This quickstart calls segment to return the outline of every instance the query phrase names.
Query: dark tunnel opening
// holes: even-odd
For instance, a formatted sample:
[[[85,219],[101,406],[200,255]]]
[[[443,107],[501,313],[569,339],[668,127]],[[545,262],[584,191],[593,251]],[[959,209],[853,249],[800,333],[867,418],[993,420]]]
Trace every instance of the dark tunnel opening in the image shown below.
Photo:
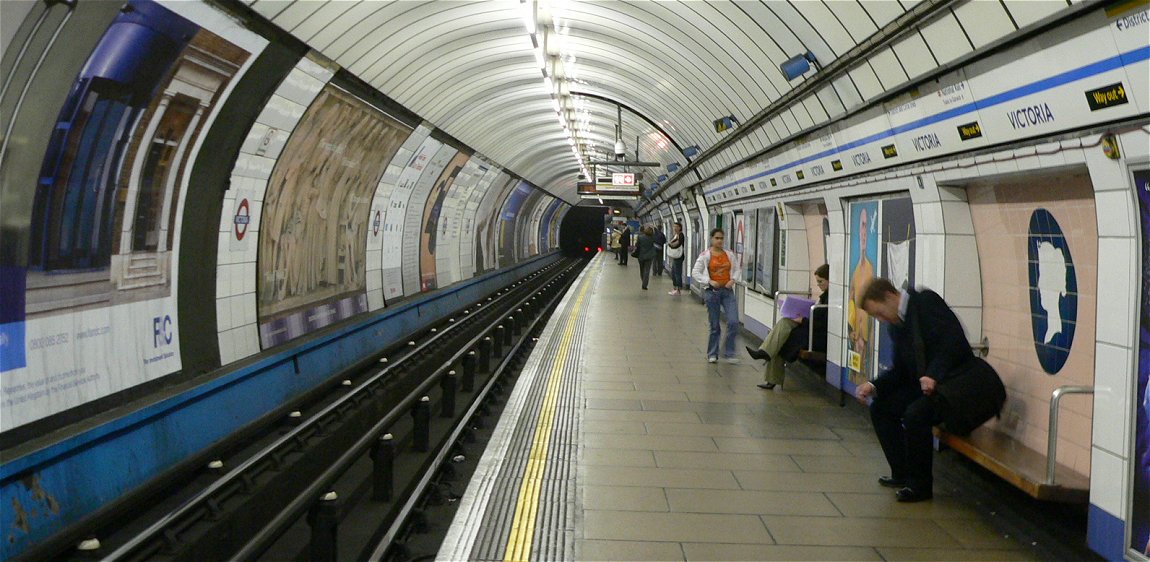
[[[605,218],[610,212],[610,208],[603,206],[579,206],[571,209],[565,216],[560,228],[560,248],[565,256],[574,256],[591,257],[604,246]]]

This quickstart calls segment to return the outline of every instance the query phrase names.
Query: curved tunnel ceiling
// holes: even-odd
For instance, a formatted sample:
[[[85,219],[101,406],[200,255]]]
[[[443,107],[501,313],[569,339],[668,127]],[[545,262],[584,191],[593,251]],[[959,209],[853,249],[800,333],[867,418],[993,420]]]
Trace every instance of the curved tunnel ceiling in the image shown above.
[[[778,66],[787,59],[809,50],[823,67],[878,33],[920,2],[916,0],[884,0],[697,2],[538,0],[359,2],[304,0],[248,0],[254,10],[435,125],[509,170],[571,202],[576,202],[576,176],[590,159],[609,157],[615,137],[615,100],[643,116],[624,111],[622,136],[632,157],[639,136],[641,159],[660,162],[659,176],[671,162],[688,163],[678,149],[695,145],[705,150],[730,133],[716,133],[711,122],[729,114],[746,121],[816,72],[789,83]],[[704,162],[699,171],[706,177],[803,129],[839,116],[860,104],[998,38],[1067,7],[1065,0],[974,2],[923,0],[922,5],[942,5],[946,9],[870,55],[840,78]],[[551,68],[555,88],[572,98],[577,109],[558,108],[544,84],[542,67]],[[583,125],[569,136],[560,117]],[[584,149],[582,163],[572,151],[573,135]],[[535,47],[524,16],[534,13]]]

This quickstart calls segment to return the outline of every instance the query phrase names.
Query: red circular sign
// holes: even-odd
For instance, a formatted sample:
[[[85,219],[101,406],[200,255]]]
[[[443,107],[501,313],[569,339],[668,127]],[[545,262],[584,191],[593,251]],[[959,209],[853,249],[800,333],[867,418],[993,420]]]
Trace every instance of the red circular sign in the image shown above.
[[[241,200],[239,204],[233,219],[235,236],[238,241],[242,241],[247,231],[250,220],[250,205],[246,198]]]

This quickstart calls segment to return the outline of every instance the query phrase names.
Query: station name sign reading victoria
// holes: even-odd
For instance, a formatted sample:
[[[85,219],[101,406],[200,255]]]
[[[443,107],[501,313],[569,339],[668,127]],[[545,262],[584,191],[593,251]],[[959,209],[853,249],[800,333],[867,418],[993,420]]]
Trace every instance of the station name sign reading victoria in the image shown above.
[[[1131,26],[1129,16],[1109,17],[1098,9],[1076,25],[1093,25],[1087,33],[1053,31],[1052,35],[1065,37],[1060,43],[1042,45],[1024,44],[944,76],[913,91],[849,119],[817,130],[707,185],[703,193],[713,198],[754,180],[782,189],[797,187],[832,177],[841,177],[991,146],[1035,139],[1108,121],[1137,117],[1150,111],[1150,83],[1146,80],[1145,67],[1150,57],[1150,37],[1143,26]],[[1060,69],[1035,62],[1049,60],[1074,61]],[[841,174],[827,175],[827,170]]]

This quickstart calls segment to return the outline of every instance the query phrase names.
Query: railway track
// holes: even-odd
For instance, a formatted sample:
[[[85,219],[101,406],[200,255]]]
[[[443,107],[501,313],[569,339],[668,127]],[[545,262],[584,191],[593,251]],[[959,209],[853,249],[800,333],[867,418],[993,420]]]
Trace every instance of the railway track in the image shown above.
[[[300,401],[283,419],[242,442],[223,444],[218,459],[169,496],[141,501],[134,517],[93,527],[91,535],[102,543],[95,551],[33,552],[38,559],[157,560],[376,560],[405,552],[397,540],[424,525],[422,504],[444,500],[442,490],[433,480],[461,457],[461,442],[484,423],[482,418],[502,395],[501,377],[515,373],[549,314],[586,262],[565,259],[465,307],[445,321],[424,329],[370,362],[374,366],[338,377],[323,392]]]

